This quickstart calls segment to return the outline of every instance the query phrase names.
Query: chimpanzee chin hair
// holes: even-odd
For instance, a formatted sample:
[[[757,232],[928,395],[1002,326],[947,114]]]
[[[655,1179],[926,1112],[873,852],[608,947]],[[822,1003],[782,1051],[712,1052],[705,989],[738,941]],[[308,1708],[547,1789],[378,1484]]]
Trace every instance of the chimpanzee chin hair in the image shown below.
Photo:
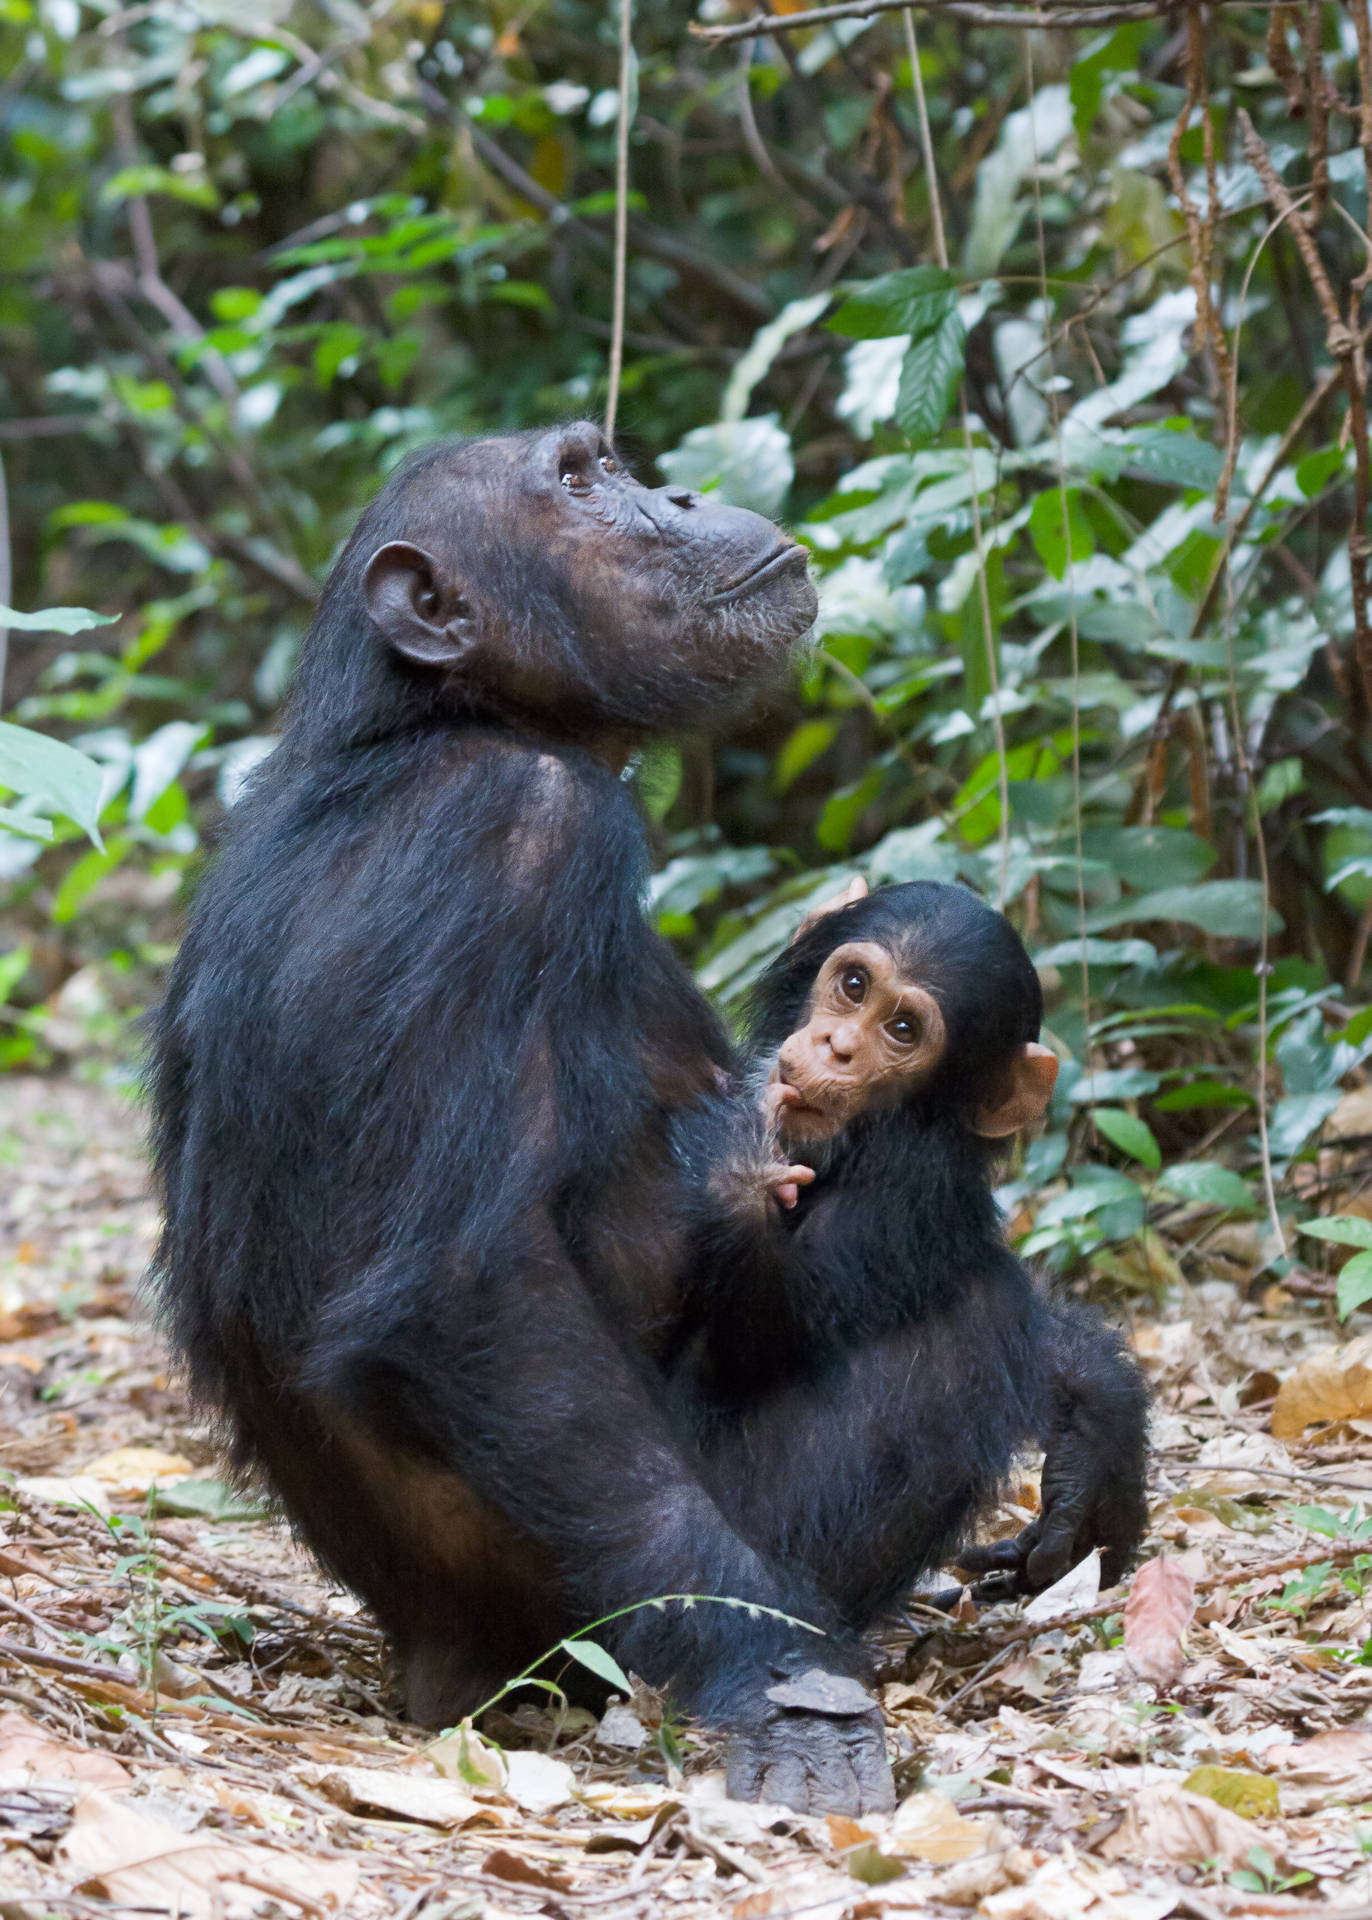
[[[823,915],[777,957],[755,985],[744,1011],[749,1049],[771,1054],[802,1024],[815,978],[830,952],[851,940],[877,943],[932,992],[944,1016],[948,1036],[943,1064],[927,1091],[930,1102],[945,1110],[967,1108],[992,1092],[998,1073],[1018,1047],[1038,1039],[1043,1017],[1043,990],[1026,948],[1010,922],[964,885],[924,880],[878,888],[865,898]]]

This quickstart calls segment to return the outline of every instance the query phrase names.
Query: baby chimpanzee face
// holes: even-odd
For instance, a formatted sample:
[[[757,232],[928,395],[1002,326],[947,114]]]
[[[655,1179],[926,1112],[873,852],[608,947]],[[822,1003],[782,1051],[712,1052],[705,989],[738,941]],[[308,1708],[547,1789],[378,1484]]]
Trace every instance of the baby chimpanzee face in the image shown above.
[[[788,1140],[816,1142],[829,1140],[864,1110],[895,1105],[926,1083],[939,1065],[946,1047],[945,1023],[938,1003],[928,988],[907,975],[883,946],[870,941],[850,941],[836,948],[825,961],[815,981],[805,1025],[786,1039],[779,1051],[773,1078],[781,1084],[780,1125]]]

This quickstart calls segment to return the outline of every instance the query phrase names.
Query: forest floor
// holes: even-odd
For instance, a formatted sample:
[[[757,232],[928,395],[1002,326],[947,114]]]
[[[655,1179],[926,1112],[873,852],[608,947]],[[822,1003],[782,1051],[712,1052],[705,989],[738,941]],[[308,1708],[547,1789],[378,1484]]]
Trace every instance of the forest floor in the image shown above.
[[[190,1415],[135,1298],[155,1227],[135,1112],[115,1096],[76,1081],[5,1080],[0,1148],[0,1917],[77,1913],[348,1915],[457,1920],[520,1914],[867,1920],[908,1910],[984,1912],[1001,1920],[1128,1920],[1312,1912],[1372,1918],[1372,1542],[1355,1531],[1372,1504],[1372,1422],[1346,1422],[1284,1447],[1269,1432],[1275,1387],[1340,1340],[1323,1301],[1241,1284],[1242,1236],[1185,1262],[1162,1308],[1137,1295],[1133,1336],[1156,1386],[1152,1535],[1122,1643],[1123,1592],[1096,1600],[1088,1567],[1033,1621],[1010,1605],[947,1620],[914,1608],[888,1632],[884,1694],[903,1800],[896,1815],[853,1823],[725,1802],[717,1747],[691,1729],[661,1730],[661,1703],[644,1689],[603,1718],[523,1708],[485,1722],[501,1749],[431,1739],[391,1717],[384,1647],[357,1603],[328,1584],[279,1526],[223,1486],[208,1435]],[[1029,1471],[1001,1527],[1019,1525],[1037,1498]]]

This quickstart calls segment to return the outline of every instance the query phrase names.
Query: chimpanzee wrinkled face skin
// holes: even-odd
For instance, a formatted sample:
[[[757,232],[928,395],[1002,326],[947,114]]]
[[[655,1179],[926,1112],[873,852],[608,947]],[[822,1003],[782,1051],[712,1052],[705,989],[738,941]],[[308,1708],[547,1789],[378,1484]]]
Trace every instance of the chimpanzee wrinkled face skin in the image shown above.
[[[390,702],[401,725],[435,712],[537,718],[540,730],[582,742],[615,730],[628,737],[717,723],[787,678],[797,644],[812,625],[817,603],[804,548],[762,516],[681,487],[646,488],[627,473],[598,426],[584,422],[543,432],[502,436],[427,449],[396,474],[360,522],[329,584],[340,609],[362,602],[370,618],[372,659],[358,658],[358,634],[332,632],[327,601],[301,669],[298,698],[340,704],[340,683],[356,682],[355,709],[375,723],[379,702]]]
[[[832,1138],[860,1113],[896,1105],[930,1081],[946,1051],[946,1032],[942,1011],[932,991],[876,941],[846,940],[824,961],[812,990],[805,1024],[788,1037],[779,1050],[773,1076],[781,1089],[779,1119],[783,1137],[791,1142],[821,1142]]]

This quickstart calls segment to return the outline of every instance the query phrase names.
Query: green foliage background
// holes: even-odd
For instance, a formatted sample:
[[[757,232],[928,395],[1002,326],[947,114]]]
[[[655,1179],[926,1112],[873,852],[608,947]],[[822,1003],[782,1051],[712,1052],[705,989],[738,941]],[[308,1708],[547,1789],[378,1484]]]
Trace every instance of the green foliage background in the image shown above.
[[[636,20],[627,348],[619,433],[637,466],[785,517],[812,547],[823,599],[816,649],[798,691],[725,742],[686,741],[641,769],[660,856],[653,906],[710,991],[733,1002],[809,903],[846,879],[963,878],[1005,904],[1038,955],[1064,1066],[1052,1126],[1015,1171],[1029,1249],[1138,1286],[1170,1278],[1159,1221],[1197,1233],[1232,1214],[1266,1222],[1254,1245],[1282,1268],[1255,1117],[1264,1103],[1276,1210],[1289,1220],[1323,1127],[1372,1045],[1361,1003],[1372,909],[1372,777],[1354,587],[1361,406],[1300,252],[1306,236],[1356,334],[1368,245],[1356,29],[1342,6],[1295,8],[1284,60],[1265,8],[1213,10],[1204,28],[1203,89],[1173,19],[1031,34],[921,13],[920,60],[951,266],[941,269],[905,29],[899,14],[715,46],[691,32],[695,8],[656,0]],[[125,1057],[124,1017],[155,993],[205,837],[270,739],[316,586],[370,490],[405,452],[437,435],[521,426],[603,410],[611,293],[617,17],[591,0],[494,5],[268,0],[0,0],[0,422],[14,606],[95,608],[116,624],[27,623],[10,634],[0,739],[1,1063]],[[98,795],[70,763],[34,762],[16,727],[76,746],[102,773]],[[1243,143],[1242,108],[1299,211],[1284,221]]]

